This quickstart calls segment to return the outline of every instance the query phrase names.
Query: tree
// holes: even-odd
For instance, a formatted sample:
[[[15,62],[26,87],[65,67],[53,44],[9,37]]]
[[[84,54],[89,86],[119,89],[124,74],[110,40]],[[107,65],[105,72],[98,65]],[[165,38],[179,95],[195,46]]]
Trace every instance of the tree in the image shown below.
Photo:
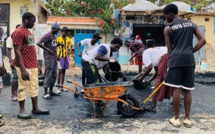
[[[46,6],[51,10],[53,15],[58,16],[63,16],[82,17],[90,17],[97,18],[97,20],[96,22],[100,28],[100,31],[106,33],[111,32],[115,29],[116,29],[118,25],[116,23],[117,18],[113,18],[113,9],[120,9],[128,4],[134,0],[47,0]]]

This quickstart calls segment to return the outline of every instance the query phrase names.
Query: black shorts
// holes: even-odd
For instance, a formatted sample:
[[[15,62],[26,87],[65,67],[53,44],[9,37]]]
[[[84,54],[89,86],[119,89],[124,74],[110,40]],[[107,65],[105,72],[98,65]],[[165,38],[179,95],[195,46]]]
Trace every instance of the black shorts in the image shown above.
[[[165,85],[172,87],[178,88],[182,88],[188,90],[193,90],[195,89],[194,84],[194,76],[195,66],[188,66],[186,67],[179,67],[169,68],[167,74],[165,81]]]

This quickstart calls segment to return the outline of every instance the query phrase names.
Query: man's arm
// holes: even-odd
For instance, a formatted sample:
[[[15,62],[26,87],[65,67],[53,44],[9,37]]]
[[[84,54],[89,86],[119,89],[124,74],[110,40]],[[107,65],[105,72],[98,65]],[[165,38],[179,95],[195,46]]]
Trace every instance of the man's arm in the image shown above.
[[[158,67],[154,67],[155,72],[154,73],[147,82],[150,83],[152,82],[150,81],[153,81],[156,77],[158,73]]]
[[[46,38],[47,37],[43,37],[37,44],[39,47],[47,51],[53,55],[55,55],[57,54],[42,44],[45,42]]]
[[[139,53],[137,52],[135,52],[129,60],[130,61]]]
[[[197,51],[203,47],[206,43],[206,41],[205,37],[204,37],[196,24],[194,24],[194,33],[197,38],[199,41],[196,45],[193,50],[193,53],[197,52]]]
[[[103,57],[106,53],[107,55],[107,49],[103,46],[101,46],[98,50],[97,55],[96,53],[95,59],[101,61],[110,61],[110,58],[107,58]]]
[[[18,45],[14,44],[14,47],[16,59],[19,67],[21,71],[22,79],[25,80],[30,80],[30,78],[28,72],[27,72],[25,67],[24,64],[21,52],[22,46],[23,45]]]
[[[168,49],[168,53],[169,55],[172,50],[172,48],[171,37],[170,39],[171,35],[171,30],[170,26],[168,26],[164,29],[164,33],[166,44]]]
[[[11,55],[11,48],[7,48],[7,55],[10,63],[13,61]]]
[[[151,63],[150,65],[146,67],[145,71],[138,79],[139,81],[143,81],[143,80],[151,71],[153,67]]]

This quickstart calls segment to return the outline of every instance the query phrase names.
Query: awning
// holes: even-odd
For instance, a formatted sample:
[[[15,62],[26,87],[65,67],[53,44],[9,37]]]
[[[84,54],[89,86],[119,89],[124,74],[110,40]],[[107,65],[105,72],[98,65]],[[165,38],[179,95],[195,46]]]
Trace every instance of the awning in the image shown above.
[[[124,7],[123,7],[121,11],[126,12],[145,12],[146,14],[150,14],[155,11],[160,10],[162,9],[158,6],[154,4],[153,3],[146,0],[136,0],[136,2],[134,3],[132,3]]]
[[[190,15],[195,13],[196,12],[194,8],[190,5],[183,2],[171,2],[171,3],[176,5],[178,8],[178,14],[181,16],[186,15]],[[160,8],[164,9],[166,5],[165,5]]]

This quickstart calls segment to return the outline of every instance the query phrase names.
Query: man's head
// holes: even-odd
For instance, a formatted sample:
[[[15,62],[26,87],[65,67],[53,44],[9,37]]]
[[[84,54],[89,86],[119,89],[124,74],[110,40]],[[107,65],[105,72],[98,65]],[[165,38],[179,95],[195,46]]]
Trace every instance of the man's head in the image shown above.
[[[34,27],[34,24],[36,20],[36,18],[32,13],[28,12],[27,12],[23,14],[22,19],[22,23],[23,23],[25,28],[29,28],[30,29]]]
[[[125,46],[130,47],[130,42],[129,41],[125,41],[124,45],[125,43]]]
[[[16,25],[16,29],[22,25],[18,24]]]
[[[114,38],[111,42],[111,50],[114,52],[118,51],[123,44],[121,39],[119,38]]]
[[[56,22],[52,25],[51,30],[52,34],[57,34],[59,32],[60,28],[59,24]]]
[[[61,30],[63,38],[64,37],[68,36],[69,29],[66,27],[63,27]]]
[[[98,33],[94,33],[93,36],[91,44],[93,44],[93,45],[99,41],[99,40],[103,38],[101,37],[100,36]]]
[[[132,39],[130,40],[135,40],[135,36],[133,35],[132,34],[130,38]]]
[[[170,23],[174,20],[175,16],[178,15],[178,7],[174,4],[168,4],[163,10],[164,15],[167,22]]]

